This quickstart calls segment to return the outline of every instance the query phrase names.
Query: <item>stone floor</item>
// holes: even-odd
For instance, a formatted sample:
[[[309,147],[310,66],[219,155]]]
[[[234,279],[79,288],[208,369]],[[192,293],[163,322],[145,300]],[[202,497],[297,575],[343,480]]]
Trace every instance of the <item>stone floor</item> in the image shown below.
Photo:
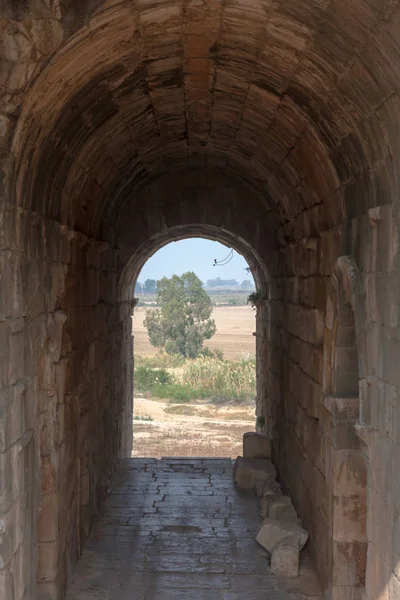
[[[308,597],[318,600],[319,590],[307,557],[304,557],[300,577],[295,580],[280,580],[270,573],[266,553],[255,541],[254,537],[259,523],[257,498],[251,493],[238,491],[232,483],[232,463],[230,459],[166,459],[161,460],[149,459],[130,459],[123,461],[114,481],[113,490],[105,503],[103,512],[93,527],[67,594],[67,600],[248,600],[295,600]]]

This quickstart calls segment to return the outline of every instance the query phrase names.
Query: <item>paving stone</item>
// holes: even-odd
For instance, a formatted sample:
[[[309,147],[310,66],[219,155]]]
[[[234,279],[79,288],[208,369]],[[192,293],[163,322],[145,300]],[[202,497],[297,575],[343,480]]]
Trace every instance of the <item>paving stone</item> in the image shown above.
[[[185,590],[174,590],[170,592],[169,590],[150,590],[149,591],[150,596],[147,594],[151,600],[223,600],[222,592],[218,590],[197,589]]]
[[[156,512],[143,515],[144,507],[137,511],[132,506],[132,494],[124,479],[123,473],[119,472],[114,480],[114,494],[106,499],[102,512],[94,525],[66,595],[66,600],[230,600],[259,600],[261,593],[278,594],[277,600],[290,600],[285,587],[290,585],[288,579],[278,579],[271,572],[265,552],[254,539],[260,524],[257,514],[257,499],[253,492],[245,492],[237,488],[232,479],[232,462],[227,460],[225,474],[220,474],[221,461],[210,462],[208,476],[215,487],[222,486],[225,493],[215,496],[212,502],[202,495],[202,487],[192,489],[193,509],[187,499],[188,479],[174,468],[169,468],[163,461],[153,462],[152,473],[145,473],[134,493],[135,500],[142,503],[141,488],[144,493],[154,473],[162,472],[165,485],[164,498]],[[218,516],[217,502],[223,502],[225,517]],[[185,466],[191,472],[199,462],[191,459]],[[132,464],[145,466],[132,460]],[[116,496],[120,502],[115,505]],[[196,508],[202,504],[202,511]]]
[[[272,592],[268,591],[268,595],[264,590],[257,590],[255,591],[250,590],[246,591],[236,591],[224,592],[223,600],[266,600],[266,596],[270,600],[293,600],[290,594],[283,592]]]
[[[231,584],[231,578],[226,575],[220,575],[208,573],[206,574],[191,574],[189,578],[187,573],[152,574],[150,575],[146,575],[145,584],[150,592],[153,588],[160,589],[171,588],[176,590],[187,589],[208,589],[219,590],[228,589]]]

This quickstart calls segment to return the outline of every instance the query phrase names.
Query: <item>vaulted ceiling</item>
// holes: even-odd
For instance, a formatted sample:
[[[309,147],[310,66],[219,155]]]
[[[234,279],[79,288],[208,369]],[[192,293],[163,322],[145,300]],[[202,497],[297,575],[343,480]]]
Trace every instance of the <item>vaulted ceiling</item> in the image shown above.
[[[18,201],[50,216],[68,220],[89,231],[103,219],[112,223],[128,201],[132,201],[139,190],[166,172],[210,168],[219,170],[248,187],[267,215],[273,213],[284,223],[291,224],[306,219],[322,230],[377,204],[377,196],[391,193],[387,183],[397,167],[400,104],[397,94],[400,53],[398,45],[400,15],[396,2],[361,0],[135,0],[121,2],[110,0],[100,6],[90,20],[62,45],[30,88],[17,126],[12,153]]]

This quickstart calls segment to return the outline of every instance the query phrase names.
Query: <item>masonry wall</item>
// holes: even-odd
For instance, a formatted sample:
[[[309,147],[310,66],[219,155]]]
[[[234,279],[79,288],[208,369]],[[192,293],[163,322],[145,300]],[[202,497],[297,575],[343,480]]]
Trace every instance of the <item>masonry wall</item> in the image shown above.
[[[275,263],[280,265],[282,277],[278,268],[270,285],[269,310],[272,322],[268,328],[270,344],[268,350],[268,395],[266,399],[274,428],[274,457],[283,483],[289,491],[310,534],[309,546],[324,587],[333,582],[337,585],[354,584],[357,597],[366,594],[368,598],[396,598],[400,590],[400,535],[400,496],[397,483],[397,466],[400,455],[399,420],[400,393],[399,368],[399,261],[398,242],[399,212],[397,203],[370,209],[366,215],[356,216],[345,228],[338,228],[322,233],[314,249],[300,245],[280,251]],[[360,272],[359,295],[363,303],[361,328],[357,333],[357,349],[360,368],[359,383],[359,410],[351,426],[344,423],[338,428],[330,411],[325,407],[324,373],[330,361],[326,336],[330,334],[329,316],[326,312],[326,299],[331,290],[331,277],[336,258],[344,254],[352,256]],[[357,567],[341,573],[341,578],[330,566],[335,564],[335,536],[344,539],[344,533],[356,524],[354,535],[358,546]],[[336,504],[341,494],[348,498],[347,520],[338,524]],[[361,306],[353,306],[355,311],[361,312]]]
[[[399,360],[400,350],[399,333],[399,281],[400,267],[399,244],[399,203],[372,209],[352,222],[351,241],[354,255],[363,273],[362,282],[366,313],[364,354],[367,367],[366,376],[360,381],[361,410],[359,434],[364,443],[363,451],[368,463],[368,492],[367,523],[368,553],[366,579],[366,593],[368,598],[396,598],[400,593],[400,572],[399,568],[400,548],[400,492],[398,470],[400,455],[400,393]]]
[[[0,350],[1,354],[0,401],[0,597],[12,600],[35,597],[37,577],[39,599],[55,598],[62,591],[78,557],[92,520],[107,490],[117,458],[129,452],[129,440],[123,432],[123,421],[129,423],[130,411],[127,390],[129,371],[126,353],[131,333],[131,305],[116,303],[117,262],[115,253],[107,247],[30,212],[3,205],[0,220],[7,225],[2,229],[1,250],[0,286],[4,292],[0,309]]]
[[[325,273],[320,261],[321,239],[315,239],[307,246],[299,244],[282,250],[276,262],[278,267],[270,286],[269,296],[270,312],[268,376],[268,402],[273,406],[273,455],[282,483],[288,490],[310,534],[310,549],[322,581],[326,585],[329,579],[329,538],[330,512],[328,488],[329,482],[326,478],[327,447],[323,432],[323,422],[327,415],[322,401],[322,371],[324,320],[326,289],[329,279],[329,271]]]

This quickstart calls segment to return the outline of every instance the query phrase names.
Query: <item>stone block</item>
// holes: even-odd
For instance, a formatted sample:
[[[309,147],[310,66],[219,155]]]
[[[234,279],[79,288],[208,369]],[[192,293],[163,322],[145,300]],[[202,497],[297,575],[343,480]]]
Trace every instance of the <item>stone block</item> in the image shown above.
[[[38,548],[38,566],[37,575],[39,583],[55,581],[57,578],[57,544],[54,540],[53,542],[39,543]]]
[[[276,514],[276,518],[283,519],[287,521],[291,521],[301,525],[302,523],[301,519],[298,518],[297,512],[293,505],[290,505],[286,506],[280,507]]]
[[[10,562],[14,553],[16,544],[15,523],[15,515],[13,510],[10,510],[0,521],[0,570],[5,568]]]
[[[289,496],[279,496],[277,497],[271,497],[268,507],[268,517],[273,518],[271,519],[279,518],[279,514],[282,509],[289,506],[292,506],[292,502]]]
[[[25,386],[21,381],[19,383],[8,388],[0,393],[0,452],[5,452],[8,448],[22,437],[25,432],[24,412]]]
[[[263,494],[265,485],[265,481],[262,479],[257,479],[255,482],[254,488],[257,496],[259,497],[263,497]]]
[[[332,536],[334,541],[343,542],[365,541],[366,535],[366,514],[367,510],[365,493],[364,495],[358,495],[333,497],[333,525]]]
[[[271,495],[282,496],[279,485],[275,480],[271,479],[263,480],[265,479],[261,478],[256,480],[254,488],[258,497],[261,497]]]
[[[361,447],[361,442],[358,436],[357,436],[354,424],[350,423],[340,423],[332,427],[331,438],[332,442],[332,446],[336,449],[351,449],[356,450]]]
[[[271,572],[278,577],[291,578],[297,577],[299,573],[299,553],[300,555],[298,540],[294,537],[287,537],[278,542],[272,551],[271,562]]]
[[[329,600],[367,600],[364,587],[344,586],[334,586],[329,589],[325,595],[326,598],[329,598]],[[385,596],[384,595],[380,595],[381,600],[384,600]]]
[[[365,579],[367,552],[367,542],[333,542],[333,570],[332,577],[333,585],[363,586],[365,583]]]
[[[279,501],[282,497],[280,493],[279,495],[265,495],[261,498],[260,505],[260,515],[263,519],[269,517],[273,517],[270,513],[271,509],[271,505],[275,505],[274,511],[273,518],[277,518],[294,521],[301,525],[301,519],[298,518],[296,510],[292,504],[280,504]]]
[[[269,479],[264,483],[263,492],[262,496],[282,496],[282,494],[281,489],[279,485],[275,480]]]
[[[255,489],[257,484],[257,488],[260,489],[260,486],[271,480],[275,481],[276,475],[276,469],[270,460],[266,459],[253,459],[238,457],[236,460],[233,471],[234,482],[242,489]]]
[[[38,521],[38,542],[51,542],[57,540],[58,528],[58,498],[56,494],[52,494],[50,495],[42,496],[41,500],[40,513]]]
[[[46,582],[37,584],[38,595],[41,600],[58,600],[60,591],[59,590],[59,586],[57,582]]]
[[[269,496],[264,496],[261,498],[260,505],[260,516],[264,519],[268,517],[269,505],[271,497]]]
[[[12,575],[8,569],[0,569],[0,598],[8,600],[13,600],[14,598],[13,592]]]
[[[349,496],[365,492],[367,481],[367,469],[365,459],[359,450],[338,450],[332,449],[333,485],[333,491],[336,496],[343,495]]]
[[[243,457],[248,458],[271,458],[271,441],[264,435],[260,433],[254,432],[248,432],[243,435]]]
[[[308,532],[299,525],[298,524],[280,519],[273,519],[267,518],[262,522],[255,540],[271,554],[277,543],[286,538],[291,537],[297,540],[300,551],[304,546],[308,539]]]

